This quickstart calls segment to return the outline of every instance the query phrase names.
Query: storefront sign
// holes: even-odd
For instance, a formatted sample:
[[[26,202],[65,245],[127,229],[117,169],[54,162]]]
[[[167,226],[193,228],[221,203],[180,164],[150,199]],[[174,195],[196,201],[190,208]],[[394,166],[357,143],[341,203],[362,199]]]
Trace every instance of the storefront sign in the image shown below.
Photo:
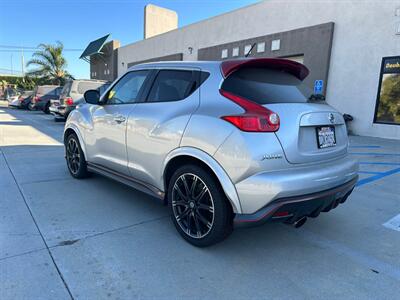
[[[395,57],[384,57],[382,60],[381,70],[380,74],[378,91],[376,104],[374,120],[375,123],[379,123],[396,125],[400,125],[400,55]]]

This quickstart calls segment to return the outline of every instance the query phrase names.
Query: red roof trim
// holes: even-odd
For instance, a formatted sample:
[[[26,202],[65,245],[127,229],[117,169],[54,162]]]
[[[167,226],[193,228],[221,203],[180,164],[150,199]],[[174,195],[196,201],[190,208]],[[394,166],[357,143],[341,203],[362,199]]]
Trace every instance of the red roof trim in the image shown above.
[[[281,70],[285,71],[297,77],[298,79],[303,80],[308,76],[309,72],[308,68],[302,64],[291,60],[278,58],[250,58],[248,59],[244,59],[226,60],[221,63],[221,69],[222,73],[225,78],[234,72],[243,67],[262,67]]]

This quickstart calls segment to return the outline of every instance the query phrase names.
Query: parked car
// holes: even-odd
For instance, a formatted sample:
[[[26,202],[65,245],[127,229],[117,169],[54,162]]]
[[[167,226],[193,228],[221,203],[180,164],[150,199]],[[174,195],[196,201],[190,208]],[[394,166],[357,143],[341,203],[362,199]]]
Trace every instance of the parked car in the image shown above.
[[[10,103],[9,101],[9,106],[22,109],[26,109],[28,106],[31,100],[33,95],[33,91],[25,91],[21,94],[13,98],[13,99]]]
[[[55,85],[44,85],[42,86],[38,86],[35,88],[31,102],[28,107],[31,110],[41,110],[46,113],[50,113],[49,106],[50,108],[50,100],[59,97],[62,87]]]
[[[9,102],[9,103],[13,101],[14,99],[20,95],[22,91],[19,89],[17,89],[12,87],[8,87],[4,90],[3,96],[2,96],[4,101],[5,100]]]
[[[73,111],[65,124],[64,139],[67,166],[73,178],[84,178],[91,172],[99,173],[162,199],[168,203],[174,225],[183,238],[195,246],[209,246],[226,238],[234,226],[255,225],[270,221],[287,223],[299,227],[310,217],[315,217],[336,207],[347,200],[357,181],[358,163],[347,153],[348,139],[343,116],[319,97],[315,97],[303,82],[309,72],[303,64],[284,59],[258,58],[230,60],[219,62],[171,62],[143,64],[132,67],[101,96],[98,91],[89,90],[85,94],[86,104]]]
[[[59,120],[65,120],[68,116],[72,110],[74,110],[76,106],[85,102],[84,97],[84,93],[88,90],[92,89],[97,90],[102,94],[109,86],[110,82],[99,80],[93,80],[82,79],[78,80],[71,80],[67,81],[62,90],[59,99],[51,100],[50,111],[54,116],[56,121]]]

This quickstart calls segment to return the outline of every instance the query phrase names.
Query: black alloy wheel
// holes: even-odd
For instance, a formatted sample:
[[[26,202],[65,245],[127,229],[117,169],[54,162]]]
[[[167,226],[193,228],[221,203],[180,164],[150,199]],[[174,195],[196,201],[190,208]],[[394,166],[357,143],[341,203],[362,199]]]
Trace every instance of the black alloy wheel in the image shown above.
[[[181,236],[190,243],[199,247],[204,247],[212,245],[221,241],[227,237],[232,231],[232,209],[223,191],[215,177],[211,175],[201,167],[194,165],[188,165],[180,168],[174,173],[169,182],[168,191],[168,200],[171,210],[171,216],[174,224]]]
[[[184,173],[176,181],[173,188],[172,201],[173,212],[177,222],[183,231],[192,238],[202,238],[210,232],[214,222],[214,204],[212,196],[206,184],[196,175],[189,173]]]
[[[84,154],[79,143],[78,137],[74,134],[70,134],[67,138],[65,143],[67,164],[69,171],[74,178],[84,178],[88,176],[87,166]]]

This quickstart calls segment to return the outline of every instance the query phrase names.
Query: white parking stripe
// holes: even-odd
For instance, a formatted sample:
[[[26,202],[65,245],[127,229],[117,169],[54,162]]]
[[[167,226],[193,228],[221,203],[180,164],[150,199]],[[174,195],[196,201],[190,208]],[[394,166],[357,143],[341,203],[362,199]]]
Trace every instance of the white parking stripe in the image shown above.
[[[394,217],[382,225],[385,227],[393,230],[400,231],[400,214],[398,214],[398,215]]]

